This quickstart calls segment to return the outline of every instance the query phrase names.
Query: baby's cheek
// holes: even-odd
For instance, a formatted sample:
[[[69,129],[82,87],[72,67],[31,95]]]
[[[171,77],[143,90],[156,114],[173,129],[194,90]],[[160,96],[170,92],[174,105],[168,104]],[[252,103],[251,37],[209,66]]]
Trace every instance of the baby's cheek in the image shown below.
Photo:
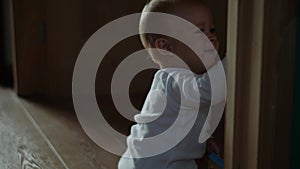
[[[219,49],[219,42],[220,41],[216,40],[213,45],[214,45],[214,46],[217,52]]]

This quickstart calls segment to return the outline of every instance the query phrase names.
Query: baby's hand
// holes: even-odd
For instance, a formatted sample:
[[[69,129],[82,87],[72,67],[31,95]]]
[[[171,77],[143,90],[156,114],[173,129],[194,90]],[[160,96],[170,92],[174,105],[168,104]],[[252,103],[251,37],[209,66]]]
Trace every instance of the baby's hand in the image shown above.
[[[211,163],[213,162],[208,159],[208,154],[211,154],[209,153],[214,152],[219,155],[220,154],[220,150],[217,144],[214,139],[211,138],[206,141],[206,155],[201,158],[202,159],[197,159],[196,162],[198,166],[198,169],[208,168],[211,169],[217,169],[217,167],[213,164]]]
[[[215,152],[217,155],[220,155],[220,150],[217,144],[214,139],[211,138],[207,140],[206,145],[207,143],[206,149],[207,153]]]

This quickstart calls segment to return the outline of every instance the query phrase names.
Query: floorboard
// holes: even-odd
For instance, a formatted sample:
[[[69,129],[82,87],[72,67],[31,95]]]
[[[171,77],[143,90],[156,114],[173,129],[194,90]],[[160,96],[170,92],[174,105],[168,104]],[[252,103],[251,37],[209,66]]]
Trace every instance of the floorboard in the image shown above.
[[[15,169],[19,168],[24,169],[40,169],[45,168],[62,169],[66,168],[60,160],[60,158],[53,151],[43,137],[37,130],[28,118],[26,114],[26,110],[20,104],[11,90],[6,90],[0,87],[0,163],[1,169]]]
[[[13,169],[17,168],[26,169],[97,169],[116,169],[119,157],[104,150],[94,143],[85,133],[81,127],[72,108],[72,104],[66,104],[62,103],[58,105],[46,102],[41,102],[41,100],[35,101],[18,97],[11,89],[7,89],[0,87],[0,169]]]
[[[76,117],[75,113],[72,109],[68,108],[56,108],[61,106],[52,105],[48,105],[27,100],[22,99],[21,101],[30,113],[35,120],[38,125],[48,138],[55,148],[56,150],[68,165],[72,169],[80,169],[84,168],[93,169],[116,169],[119,157],[112,154],[104,150],[94,143],[85,133],[81,127]]]

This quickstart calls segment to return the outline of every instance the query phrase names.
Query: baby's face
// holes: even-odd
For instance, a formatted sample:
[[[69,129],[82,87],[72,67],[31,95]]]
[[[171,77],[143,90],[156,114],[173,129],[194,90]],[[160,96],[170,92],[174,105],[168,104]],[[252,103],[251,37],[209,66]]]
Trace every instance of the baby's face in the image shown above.
[[[206,59],[206,64],[207,62],[209,67],[213,65],[216,61],[215,55],[212,54],[211,50],[214,50],[211,45],[218,51],[219,43],[215,30],[212,13],[209,8],[200,3],[192,2],[187,3],[183,3],[174,8],[174,14],[187,20],[195,25],[199,28],[199,31],[193,32],[196,34],[194,35],[204,33],[209,40],[205,39],[203,43],[199,43],[199,48],[204,48],[204,56],[201,56],[201,59]],[[173,52],[186,62],[192,71],[199,74],[204,72],[205,68],[202,62],[199,57],[190,49],[187,46],[176,40],[172,40]],[[212,45],[209,44],[210,41]]]

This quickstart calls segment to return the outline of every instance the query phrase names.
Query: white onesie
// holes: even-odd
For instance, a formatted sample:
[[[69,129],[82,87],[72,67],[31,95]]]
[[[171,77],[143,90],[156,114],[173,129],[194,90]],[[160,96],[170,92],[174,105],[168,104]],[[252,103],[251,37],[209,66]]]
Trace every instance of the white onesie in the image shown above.
[[[136,124],[132,126],[130,134],[127,139],[127,144],[128,148],[121,158],[118,165],[118,169],[198,169],[194,159],[199,159],[204,155],[206,148],[206,143],[200,144],[198,140],[200,133],[206,119],[209,109],[211,101],[211,87],[208,72],[201,75],[197,75],[188,70],[180,68],[165,68],[157,71],[154,77],[151,88],[144,103],[141,113],[135,116]],[[155,153],[161,150],[161,154]],[[225,60],[224,58],[223,65]]]

